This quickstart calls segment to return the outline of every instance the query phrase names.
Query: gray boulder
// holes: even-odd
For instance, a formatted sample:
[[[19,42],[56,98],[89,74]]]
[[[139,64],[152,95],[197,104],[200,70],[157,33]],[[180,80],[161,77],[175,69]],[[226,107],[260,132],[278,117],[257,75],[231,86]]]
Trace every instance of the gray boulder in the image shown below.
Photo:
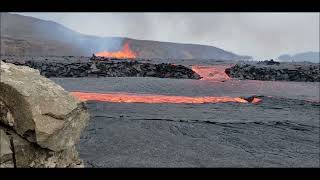
[[[84,103],[78,100],[72,96],[61,87],[50,80],[40,75],[39,71],[25,66],[18,66],[8,63],[1,62],[0,97],[0,126],[11,138],[14,146],[17,166],[24,167],[30,167],[32,163],[37,167],[36,158],[40,154],[44,154],[43,158],[48,160],[48,155],[52,156],[52,154],[59,153],[59,157],[66,153],[69,156],[76,157],[77,155],[65,152],[75,152],[74,148],[80,137],[82,131],[86,125],[89,118],[89,115]],[[21,152],[28,153],[19,156],[19,147]],[[24,160],[28,154],[29,160]],[[55,166],[60,166],[57,160]],[[33,152],[38,152],[34,157]]]

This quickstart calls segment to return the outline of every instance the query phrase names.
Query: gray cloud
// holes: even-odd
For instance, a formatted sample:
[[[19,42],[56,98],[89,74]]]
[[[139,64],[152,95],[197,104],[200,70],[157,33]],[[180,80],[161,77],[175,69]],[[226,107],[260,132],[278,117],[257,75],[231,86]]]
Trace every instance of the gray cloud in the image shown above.
[[[307,51],[319,51],[319,13],[18,13],[21,14],[31,16],[47,20],[52,20],[81,33],[100,36],[122,36],[140,39],[186,43],[212,45],[242,55],[250,55],[259,58],[274,58],[281,54],[286,53],[292,54]]]

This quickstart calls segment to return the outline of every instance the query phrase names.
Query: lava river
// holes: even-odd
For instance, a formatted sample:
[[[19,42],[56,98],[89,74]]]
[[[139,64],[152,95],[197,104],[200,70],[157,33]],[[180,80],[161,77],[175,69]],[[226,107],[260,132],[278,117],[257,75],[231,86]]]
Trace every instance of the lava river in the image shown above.
[[[125,93],[102,93],[80,92],[71,92],[72,95],[83,101],[89,101],[87,100],[98,101],[108,102],[121,103],[165,103],[178,104],[182,103],[191,104],[216,103],[236,102],[239,103],[257,103],[262,100],[258,98],[254,98],[249,101],[243,98],[237,97],[230,97],[226,96],[222,97],[204,96],[200,97],[180,96],[159,95],[153,94],[147,94]]]
[[[123,92],[123,93],[114,92],[104,93],[82,92],[71,92],[72,95],[83,101],[87,101],[89,100],[94,101],[98,101],[118,103],[162,103],[179,104],[183,103],[188,104],[218,103],[234,102],[239,103],[257,103],[261,102],[261,99],[255,97],[247,98],[238,97],[220,96],[182,96],[168,95],[152,94],[130,93]],[[192,70],[199,74],[203,78],[200,80],[206,80],[212,82],[229,80],[230,79],[224,70],[232,65],[224,65],[206,66],[202,66],[196,65],[192,66]]]
[[[191,69],[202,77],[201,81],[202,80],[220,81],[223,81],[231,79],[225,72],[225,69],[230,67],[233,65],[221,65],[207,66],[197,65],[193,65]]]

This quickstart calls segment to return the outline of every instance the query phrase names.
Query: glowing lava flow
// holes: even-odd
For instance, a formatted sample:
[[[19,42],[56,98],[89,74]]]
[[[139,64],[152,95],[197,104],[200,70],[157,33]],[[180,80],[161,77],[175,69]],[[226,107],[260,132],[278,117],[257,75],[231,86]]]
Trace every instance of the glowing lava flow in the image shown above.
[[[199,97],[177,96],[157,95],[145,94],[123,93],[99,93],[77,92],[71,92],[72,95],[78,98],[83,101],[91,100],[96,101],[110,102],[123,103],[170,103],[177,104],[182,103],[191,104],[214,103],[236,102],[239,103],[249,103],[248,101],[242,98],[236,97],[219,97],[207,96]],[[257,98],[256,98],[250,103],[260,102],[261,100]]]
[[[137,56],[135,52],[130,49],[129,45],[130,44],[126,42],[120,51],[113,52],[109,52],[105,51],[94,54],[97,56],[104,57],[121,58],[136,58]]]
[[[228,80],[231,78],[225,73],[225,69],[229,67],[230,66],[222,65],[206,66],[194,65],[193,67],[192,65],[192,70],[198,74],[202,77],[204,77],[200,80],[206,80],[221,81]]]
[[[262,100],[258,98],[254,98],[251,103],[256,104],[262,102]]]

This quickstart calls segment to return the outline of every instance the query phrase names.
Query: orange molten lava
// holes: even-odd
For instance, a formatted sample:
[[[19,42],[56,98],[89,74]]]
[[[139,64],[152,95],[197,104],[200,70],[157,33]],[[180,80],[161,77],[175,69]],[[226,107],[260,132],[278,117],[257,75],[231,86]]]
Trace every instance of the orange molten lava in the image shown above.
[[[254,98],[251,103],[256,104],[261,102],[262,100],[258,98]]]
[[[248,101],[238,97],[217,97],[209,96],[199,97],[177,96],[157,95],[145,94],[123,93],[97,93],[77,92],[71,92],[72,95],[78,98],[83,101],[91,100],[98,101],[110,102],[123,103],[170,103],[177,104],[182,103],[191,104],[214,103],[236,102],[239,103],[248,103]],[[257,101],[259,100],[255,100],[255,102]]]
[[[229,66],[224,65],[206,66],[194,65],[193,67],[192,65],[192,70],[198,74],[202,77],[204,77],[200,80],[206,80],[221,81],[228,80],[231,78],[225,73],[225,69],[229,67]]]
[[[97,56],[104,57],[121,58],[136,58],[137,56],[135,52],[130,49],[129,45],[130,44],[126,42],[120,51],[113,52],[109,52],[105,51],[94,54]]]

